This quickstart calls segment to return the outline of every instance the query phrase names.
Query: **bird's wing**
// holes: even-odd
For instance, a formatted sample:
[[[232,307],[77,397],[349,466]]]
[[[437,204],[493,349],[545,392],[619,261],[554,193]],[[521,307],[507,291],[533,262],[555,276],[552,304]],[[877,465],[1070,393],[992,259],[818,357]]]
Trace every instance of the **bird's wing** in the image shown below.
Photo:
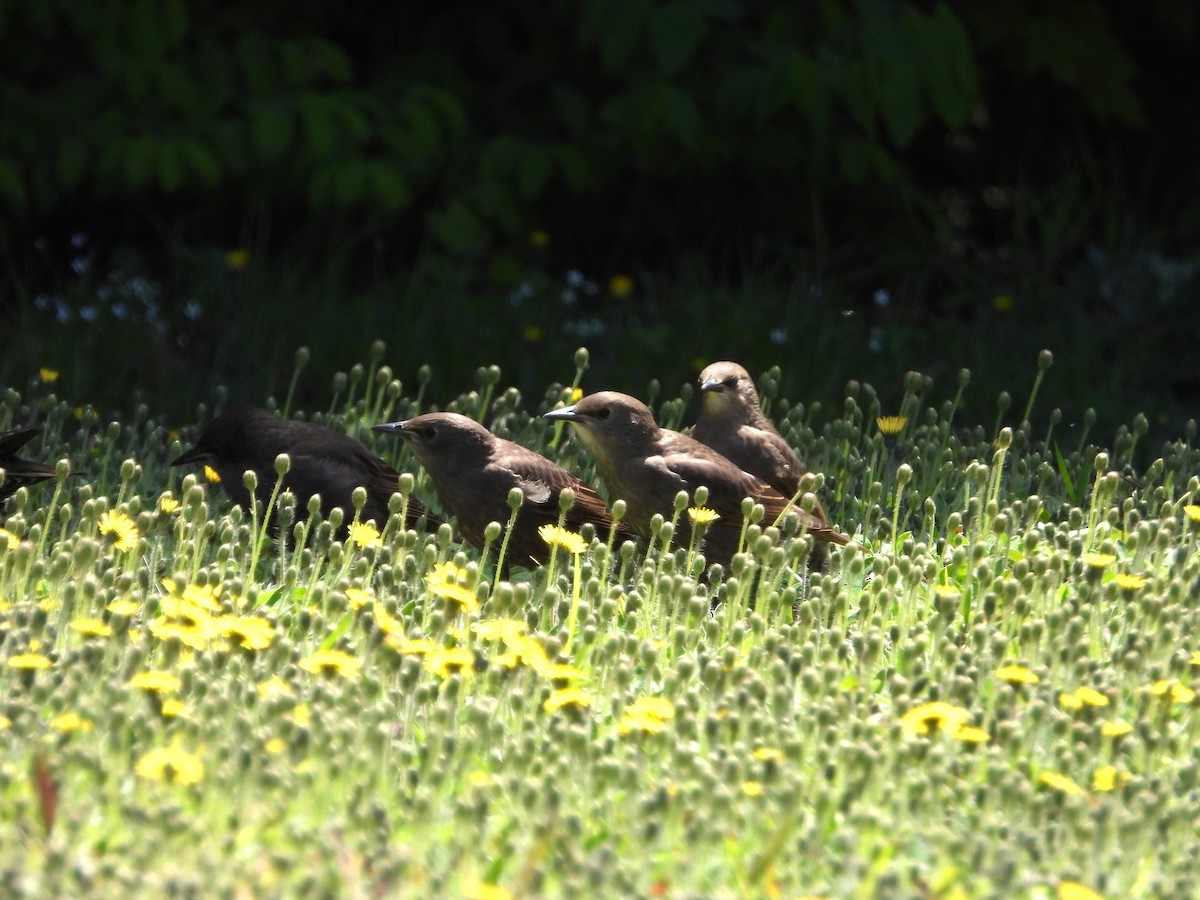
[[[38,428],[17,428],[0,434],[0,455],[14,454],[40,432]]]
[[[710,489],[707,505],[728,521],[741,521],[741,501],[748,497],[764,507],[765,524],[770,524],[790,510],[800,517],[803,528],[819,540],[841,544],[848,543],[849,539],[831,526],[819,515],[807,515],[797,507],[788,507],[788,500],[758,478],[737,468],[708,448],[698,452],[693,446],[685,449],[675,448],[663,456],[665,463],[673,472],[687,483],[690,493],[702,484]]]

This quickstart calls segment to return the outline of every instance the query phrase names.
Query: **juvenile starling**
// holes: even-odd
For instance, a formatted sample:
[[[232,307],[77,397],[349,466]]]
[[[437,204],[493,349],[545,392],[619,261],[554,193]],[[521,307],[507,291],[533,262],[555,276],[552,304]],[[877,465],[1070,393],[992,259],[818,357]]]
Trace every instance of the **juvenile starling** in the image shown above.
[[[399,473],[349,435],[314,423],[284,420],[260,408],[244,405],[216,417],[205,429],[194,446],[170,462],[172,466],[200,462],[216,471],[222,488],[242,507],[249,510],[251,499],[242,478],[249,469],[257,474],[256,498],[268,504],[278,478],[275,468],[276,456],[287,453],[291,463],[281,487],[297,496],[297,515],[305,519],[309,497],[319,493],[322,513],[326,518],[334,507],[342,508],[346,524],[356,515],[352,497],[355,488],[362,486],[368,495],[359,520],[372,521],[382,530],[387,520],[389,499],[399,488]],[[419,501],[410,497],[407,508],[409,526],[426,513]]]
[[[669,520],[673,517],[675,496],[682,490],[691,495],[702,485],[708,488],[707,506],[720,515],[705,531],[705,558],[727,567],[740,542],[742,523],[741,503],[746,496],[763,505],[767,523],[784,513],[789,499],[755,476],[744,471],[711,448],[686,435],[658,427],[650,410],[637,399],[617,392],[601,392],[583,398],[575,405],[545,414],[547,418],[572,422],[584,446],[594,455],[612,497],[624,499],[628,508],[625,520],[637,532],[649,538],[651,520],[656,513]],[[844,544],[850,539],[827,524],[822,516],[796,510],[806,529],[817,542]],[[690,517],[682,516],[677,523],[676,545],[687,546],[690,539]]]
[[[801,477],[807,470],[794,451],[762,411],[759,398],[752,379],[742,366],[728,361],[710,364],[700,374],[701,405],[699,417],[691,432],[692,437],[715,450],[744,470],[760,478],[785,497],[791,498],[798,492]]]
[[[55,467],[19,458],[16,454],[27,442],[40,433],[40,429],[32,428],[18,428],[0,433],[0,469],[4,470],[3,480],[0,484],[0,504],[5,501],[14,494],[20,487],[37,483],[55,477]]]
[[[478,550],[483,548],[485,528],[493,521],[506,524],[512,514],[507,500],[512,487],[520,488],[524,496],[510,537],[507,558],[514,564],[528,565],[530,560],[545,562],[550,557],[550,548],[538,533],[539,526],[557,524],[560,517],[559,494],[568,487],[575,493],[574,503],[566,513],[564,527],[576,533],[589,522],[601,539],[606,539],[613,522],[604,502],[590,486],[554,462],[525,447],[494,435],[473,419],[454,413],[427,413],[408,420],[373,426],[376,432],[397,434],[407,441],[430,477],[445,511],[456,517],[461,536]],[[618,534],[629,536],[621,527]]]

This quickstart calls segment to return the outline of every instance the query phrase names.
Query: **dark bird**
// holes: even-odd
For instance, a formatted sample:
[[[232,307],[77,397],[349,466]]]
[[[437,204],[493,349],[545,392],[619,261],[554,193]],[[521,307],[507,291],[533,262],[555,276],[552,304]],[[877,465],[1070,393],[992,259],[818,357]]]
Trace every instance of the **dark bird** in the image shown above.
[[[740,542],[742,523],[741,501],[748,496],[765,508],[765,521],[771,523],[786,511],[789,499],[711,448],[686,435],[658,427],[650,410],[636,398],[616,392],[602,392],[586,396],[575,405],[545,414],[547,418],[571,422],[584,445],[595,458],[612,497],[626,500],[626,522],[637,532],[649,538],[651,521],[656,512],[669,521],[674,513],[674,499],[680,490],[692,496],[700,485],[708,488],[707,506],[720,516],[706,528],[704,552],[708,561],[728,565]],[[817,542],[847,544],[850,539],[828,525],[822,516],[796,510],[805,528]],[[687,514],[679,518],[675,538],[676,545],[688,546],[691,524]]]
[[[692,437],[715,450],[742,469],[761,479],[785,497],[791,498],[798,492],[800,479],[807,470],[794,451],[763,412],[755,386],[747,371],[737,363],[725,361],[711,364],[702,371],[699,378],[701,394],[699,416],[691,432]]]
[[[40,433],[40,429],[32,428],[19,428],[0,433],[0,468],[4,473],[3,479],[0,483],[0,504],[11,497],[20,487],[37,483],[55,477],[56,473],[55,467],[20,458],[16,454],[27,442]]]
[[[399,473],[356,440],[343,433],[314,423],[284,420],[260,408],[244,404],[216,417],[204,430],[194,446],[172,461],[171,466],[200,463],[215,470],[222,488],[239,505],[249,510],[251,499],[244,483],[244,473],[250,469],[257,474],[256,498],[267,504],[278,480],[275,468],[276,456],[287,453],[291,463],[281,487],[297,497],[297,516],[306,518],[309,498],[319,493],[322,513],[326,518],[334,507],[342,508],[346,524],[356,515],[352,497],[355,488],[362,486],[368,495],[359,520],[372,521],[381,530],[387,522],[389,497],[399,490]],[[407,508],[408,526],[427,513],[418,500],[410,497]]]
[[[560,516],[559,494],[569,487],[574,493],[574,503],[566,513],[564,527],[578,533],[585,524],[593,525],[597,535],[606,540],[613,522],[603,500],[590,486],[554,462],[525,447],[494,435],[473,419],[454,413],[428,413],[408,420],[373,426],[376,432],[397,434],[407,441],[431,479],[445,511],[456,517],[461,536],[478,550],[483,548],[485,528],[493,521],[506,525],[512,513],[507,499],[513,487],[520,488],[524,496],[509,542],[507,561],[528,566],[530,560],[548,561],[551,549],[538,533],[540,526],[558,524]],[[618,536],[631,536],[622,526],[618,526]]]

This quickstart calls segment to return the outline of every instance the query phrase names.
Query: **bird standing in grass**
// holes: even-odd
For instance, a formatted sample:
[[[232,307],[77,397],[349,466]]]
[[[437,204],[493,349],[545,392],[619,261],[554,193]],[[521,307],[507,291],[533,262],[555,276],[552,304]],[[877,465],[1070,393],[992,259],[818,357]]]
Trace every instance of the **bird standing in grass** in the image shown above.
[[[20,487],[34,484],[55,477],[56,473],[55,467],[17,457],[17,452],[36,435],[40,433],[40,429],[32,428],[19,428],[0,433],[0,467],[3,471],[3,479],[0,483],[0,503],[7,501]]]
[[[215,418],[204,430],[193,447],[171,461],[171,466],[200,463],[215,470],[221,486],[238,505],[248,509],[252,500],[243,480],[245,471],[254,471],[257,477],[255,497],[267,505],[278,480],[275,467],[276,456],[287,454],[291,463],[280,488],[296,495],[298,516],[305,518],[310,497],[319,494],[321,512],[326,517],[334,507],[342,508],[346,524],[354,518],[353,491],[360,486],[366,490],[366,501],[359,516],[361,522],[373,521],[381,531],[387,521],[390,496],[399,490],[399,473],[358,441],[341,432],[314,423],[284,420],[260,408],[243,404]],[[407,524],[411,526],[427,512],[415,498],[408,499]]]
[[[700,485],[709,489],[706,505],[720,516],[706,528],[704,550],[707,560],[727,567],[741,540],[743,499],[748,497],[765,508],[765,520],[770,523],[787,511],[789,499],[706,445],[686,435],[658,427],[649,408],[634,397],[615,392],[601,392],[587,396],[574,405],[545,414],[547,418],[571,422],[584,445],[595,458],[613,499],[624,499],[627,506],[626,522],[637,532],[650,538],[652,516],[660,513],[667,521],[673,517],[675,497],[682,490],[692,496]],[[822,515],[797,511],[803,526],[818,542],[845,544],[850,539],[827,524]],[[676,545],[688,546],[691,522],[684,516],[678,523],[675,539]]]
[[[565,514],[564,527],[576,533],[590,523],[602,540],[607,538],[613,520],[602,499],[590,486],[553,461],[521,445],[496,436],[475,420],[455,413],[427,413],[408,420],[373,426],[375,432],[396,434],[406,441],[430,476],[444,510],[456,518],[461,536],[476,549],[483,549],[486,529],[491,522],[507,523],[512,512],[507,499],[512,488],[520,488],[524,496],[509,541],[506,563],[528,565],[531,561],[546,562],[551,550],[537,531],[543,525],[558,525],[561,516],[560,493],[569,488],[574,494],[574,501]],[[619,536],[632,536],[621,526],[617,527]]]
[[[800,479],[807,470],[794,451],[763,412],[755,386],[748,372],[737,363],[725,361],[710,364],[700,374],[700,414],[691,432],[693,438],[717,451],[742,469],[758,477],[784,496],[791,498],[798,492]]]

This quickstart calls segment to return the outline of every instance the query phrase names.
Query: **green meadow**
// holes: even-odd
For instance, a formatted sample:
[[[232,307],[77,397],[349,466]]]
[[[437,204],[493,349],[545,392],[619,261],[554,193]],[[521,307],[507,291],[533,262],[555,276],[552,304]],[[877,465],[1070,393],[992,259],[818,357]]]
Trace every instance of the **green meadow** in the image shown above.
[[[181,424],[144,407],[116,422],[53,392],[52,373],[0,396],[0,427],[35,423],[44,429],[22,455],[58,464],[59,478],[18,492],[5,506],[0,541],[0,893],[9,897],[267,897],[1064,898],[1191,897],[1200,881],[1200,766],[1195,682],[1200,675],[1200,458],[1193,423],[1153,446],[1141,415],[1111,435],[1063,421],[1053,406],[1051,357],[1044,355],[989,422],[963,421],[959,409],[969,372],[946,384],[910,372],[898,407],[886,408],[869,384],[850,382],[837,409],[779,396],[780,372],[754,373],[768,413],[815,474],[807,485],[853,542],[814,572],[794,515],[768,522],[756,508],[728,572],[706,567],[702,545],[669,550],[670,518],[648,546],[614,542],[611,535],[546,533],[557,549],[546,567],[514,568],[510,582],[446,525],[428,533],[403,527],[408,495],[439,509],[427,479],[402,444],[370,433],[369,426],[432,409],[422,387],[399,384],[377,346],[366,363],[336,377],[321,409],[293,409],[292,394],[261,404],[347,431],[406,474],[382,529],[302,518],[293,496],[279,495],[277,519],[233,507],[203,472],[168,468],[225,398]],[[477,389],[440,406],[473,416],[596,483],[595,465],[569,432],[539,416],[593,385],[583,350],[541,397],[519,396],[496,367],[480,369]],[[695,415],[690,384],[644,392],[662,425],[684,428]],[[675,505],[675,521],[699,505],[685,496]],[[498,548],[510,523],[493,528]]]

